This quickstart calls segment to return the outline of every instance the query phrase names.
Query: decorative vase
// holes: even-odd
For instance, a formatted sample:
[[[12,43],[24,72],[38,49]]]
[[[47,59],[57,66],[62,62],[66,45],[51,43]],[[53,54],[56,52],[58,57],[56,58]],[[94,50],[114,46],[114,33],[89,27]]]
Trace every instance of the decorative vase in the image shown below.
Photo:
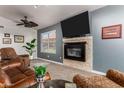
[[[38,87],[39,88],[45,88],[44,84],[44,80],[43,77],[37,77]]]

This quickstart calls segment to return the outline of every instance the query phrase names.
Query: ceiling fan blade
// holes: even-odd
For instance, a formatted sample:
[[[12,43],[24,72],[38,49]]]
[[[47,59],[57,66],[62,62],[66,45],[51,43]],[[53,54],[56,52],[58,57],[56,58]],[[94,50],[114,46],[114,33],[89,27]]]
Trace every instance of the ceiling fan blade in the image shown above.
[[[31,21],[28,23],[30,23],[32,27],[35,27],[39,25]]]
[[[23,23],[19,23],[18,25],[17,23],[17,26],[21,25],[25,25]]]

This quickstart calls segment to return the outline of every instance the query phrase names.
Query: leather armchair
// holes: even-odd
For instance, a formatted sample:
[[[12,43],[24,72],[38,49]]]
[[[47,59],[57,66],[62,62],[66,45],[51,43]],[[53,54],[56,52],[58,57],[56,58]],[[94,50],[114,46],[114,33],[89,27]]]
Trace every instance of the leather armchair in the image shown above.
[[[34,84],[36,83],[35,75],[34,71],[30,68],[29,67],[30,63],[29,56],[25,54],[26,55],[17,55],[14,49],[9,47],[7,48],[1,48],[0,51],[1,56],[0,67],[0,88],[22,88],[29,87]]]
[[[0,66],[3,67],[10,66],[8,65],[12,66],[12,63],[15,67],[15,65],[19,66],[19,65],[23,66],[21,68],[23,67],[24,68],[29,66],[30,64],[29,55],[26,54],[22,55],[17,55],[14,49],[10,47],[6,47],[8,48],[2,48],[0,49],[1,59]]]
[[[0,88],[24,88],[29,87],[35,84],[36,82],[35,78],[35,74],[33,70],[29,68],[19,70],[21,69],[17,67],[11,67],[13,68],[7,67],[9,68],[1,69],[0,70]]]

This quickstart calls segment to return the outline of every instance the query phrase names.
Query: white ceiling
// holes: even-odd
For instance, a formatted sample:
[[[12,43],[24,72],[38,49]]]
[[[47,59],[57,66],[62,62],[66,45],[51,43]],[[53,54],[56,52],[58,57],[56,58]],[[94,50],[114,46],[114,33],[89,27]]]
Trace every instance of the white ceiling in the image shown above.
[[[28,18],[31,22],[32,21],[36,22],[39,26],[34,28],[35,29],[41,29],[57,23],[58,23],[63,20],[70,17],[80,13],[84,11],[92,11],[99,8],[104,7],[103,5],[38,5],[38,7],[36,8],[34,8],[34,5],[0,5],[0,16],[1,16],[10,20],[14,22],[15,22],[15,25],[16,25],[16,22],[23,18],[24,16],[28,16]]]

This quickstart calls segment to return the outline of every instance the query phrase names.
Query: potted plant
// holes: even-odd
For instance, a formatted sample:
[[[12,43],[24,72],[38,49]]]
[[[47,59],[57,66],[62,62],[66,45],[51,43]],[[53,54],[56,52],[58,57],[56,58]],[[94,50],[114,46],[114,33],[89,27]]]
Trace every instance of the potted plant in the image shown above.
[[[39,83],[38,87],[41,88],[42,87],[43,89],[44,85],[44,80],[43,79],[46,73],[46,66],[34,66],[35,74],[36,74],[37,82]]]
[[[33,54],[34,50],[33,49],[37,46],[35,45],[36,39],[35,39],[31,40],[32,41],[25,43],[27,44],[21,47],[27,48],[26,49],[26,50],[29,54],[30,55],[30,59],[33,59]]]
[[[46,66],[34,66],[35,72],[37,78],[43,78],[45,76],[46,72]]]

